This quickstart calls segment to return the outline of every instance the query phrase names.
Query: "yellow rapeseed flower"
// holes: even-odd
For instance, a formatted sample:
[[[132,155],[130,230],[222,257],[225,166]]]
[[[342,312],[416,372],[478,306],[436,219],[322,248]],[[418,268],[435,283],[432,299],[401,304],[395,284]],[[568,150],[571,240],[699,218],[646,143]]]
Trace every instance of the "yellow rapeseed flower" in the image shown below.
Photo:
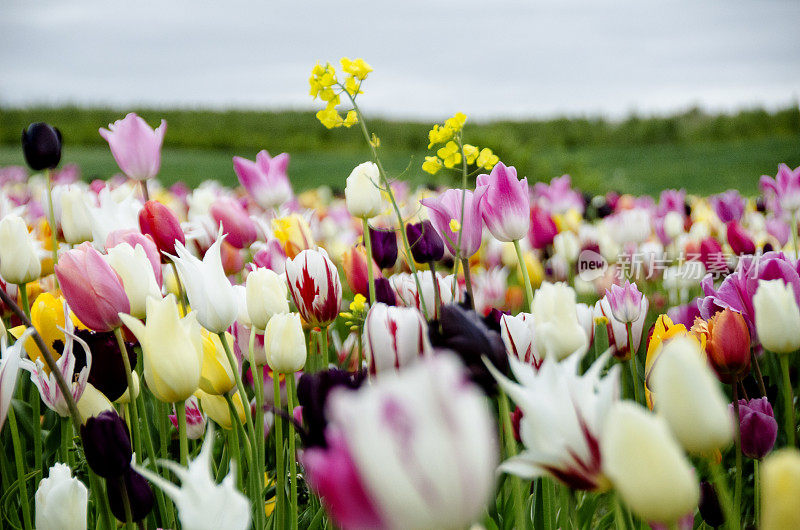
[[[463,151],[468,164],[473,164],[477,158],[479,154],[479,149],[473,145],[467,144],[463,144]]]
[[[334,106],[329,105],[325,109],[319,110],[316,114],[317,119],[327,128],[330,129],[344,125],[343,124],[343,119]]]
[[[357,114],[355,110],[350,110],[347,114],[342,124],[343,126],[348,128],[357,123],[358,122]]]
[[[443,160],[445,167],[451,168],[462,161],[461,153],[458,145],[453,141],[449,141],[446,145],[437,151],[437,155]]]
[[[463,127],[467,119],[466,115],[459,112],[452,117],[445,121],[445,127],[450,129],[454,132],[460,131]]]
[[[360,84],[353,75],[346,79],[345,84],[345,90],[353,97],[364,92],[360,88]]]
[[[366,300],[365,296],[361,294],[356,294],[353,301],[349,307],[351,311],[356,312],[363,312],[365,308]]]
[[[487,170],[491,170],[499,161],[499,157],[493,153],[491,149],[487,148],[483,148],[478,156],[476,160],[476,164],[481,167]]]
[[[369,73],[373,70],[372,67],[361,58],[358,58],[353,61],[346,57],[342,57],[340,61],[344,71],[349,74],[360,80],[365,79]]]
[[[432,129],[428,132],[429,142],[428,149],[432,148],[433,146],[441,143],[445,143],[453,137],[454,132],[451,128],[445,127],[435,124]]]
[[[442,161],[438,157],[434,156],[426,156],[425,161],[422,165],[422,170],[432,175],[436,174],[443,166]]]

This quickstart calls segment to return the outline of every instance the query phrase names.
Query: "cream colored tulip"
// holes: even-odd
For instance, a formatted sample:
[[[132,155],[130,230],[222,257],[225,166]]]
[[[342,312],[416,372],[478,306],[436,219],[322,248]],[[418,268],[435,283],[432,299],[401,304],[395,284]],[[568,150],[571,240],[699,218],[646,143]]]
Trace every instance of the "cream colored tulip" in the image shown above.
[[[346,206],[351,215],[358,218],[371,218],[380,214],[383,209],[380,190],[377,186],[380,177],[377,165],[372,162],[365,162],[355,167],[346,180],[345,193]]]
[[[222,428],[229,431],[233,427],[230,411],[227,403],[224,397],[220,395],[213,395],[199,390],[194,394],[200,401],[200,405],[204,413]],[[243,403],[240,395],[237,391],[231,398],[239,418],[240,423],[244,424],[246,417]]]
[[[155,277],[152,266],[142,246],[138,244],[135,249],[129,243],[121,243],[109,249],[104,257],[107,262],[119,276],[122,281],[124,289],[130,304],[130,314],[137,318],[144,318],[146,314],[146,302],[148,297],[161,298],[161,291]]]
[[[275,372],[282,373],[293,373],[303,368],[307,356],[305,339],[299,314],[295,313],[276,314],[269,321],[265,334],[265,348],[268,366]]]
[[[109,401],[105,395],[94,387],[91,383],[87,383],[82,395],[77,404],[77,407],[81,417],[82,422],[85,423],[89,418],[94,417],[107,410],[115,411],[113,404]]]
[[[246,298],[247,310],[250,320],[257,330],[265,330],[268,322],[274,314],[289,312],[288,297],[288,288],[284,277],[269,269],[263,268],[258,268],[248,274],[246,282]]]
[[[41,275],[41,264],[31,236],[25,222],[21,217],[12,214],[5,217],[0,222],[0,274],[6,282],[21,285],[35,280]]]
[[[800,309],[797,304],[792,287],[779,280],[760,280],[756,293],[753,298],[753,304],[755,311],[755,324],[759,339],[764,348],[775,353],[791,353],[800,349]]]
[[[760,528],[764,530],[792,530],[800,528],[800,511],[797,506],[800,498],[800,452],[795,448],[786,448],[775,452],[767,457],[763,464],[761,482],[761,494],[762,512]]]

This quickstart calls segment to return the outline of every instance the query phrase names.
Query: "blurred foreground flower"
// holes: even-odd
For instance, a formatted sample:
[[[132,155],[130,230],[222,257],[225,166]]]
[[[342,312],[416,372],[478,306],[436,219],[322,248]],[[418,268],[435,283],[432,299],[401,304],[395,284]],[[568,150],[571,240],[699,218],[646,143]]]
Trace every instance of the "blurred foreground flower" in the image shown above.
[[[85,485],[76,478],[72,478],[72,471],[66,464],[56,463],[50,468],[48,477],[41,480],[35,495],[36,512],[35,510],[35,522],[37,530],[85,530],[87,526],[88,491]]]

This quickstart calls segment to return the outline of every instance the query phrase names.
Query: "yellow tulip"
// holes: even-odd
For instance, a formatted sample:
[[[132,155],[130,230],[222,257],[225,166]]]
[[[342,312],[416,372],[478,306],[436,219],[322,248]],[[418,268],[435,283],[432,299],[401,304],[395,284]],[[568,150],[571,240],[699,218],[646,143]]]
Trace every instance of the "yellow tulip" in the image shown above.
[[[303,250],[313,248],[315,244],[308,222],[301,216],[297,214],[292,214],[285,217],[271,220],[274,233],[276,237],[284,247],[284,250],[288,258],[293,258]]]
[[[218,335],[202,330],[203,354],[202,368],[199,386],[201,390],[209,394],[220,395],[227,393],[235,386],[235,380],[233,372],[229,363],[222,343]],[[233,340],[232,336],[226,332],[225,334],[228,344],[232,344]]]
[[[112,404],[103,393],[96,389],[91,383],[87,383],[85,388],[77,405],[83,424],[90,418],[98,415],[107,410],[115,410]]]
[[[230,412],[228,405],[224,397],[220,395],[209,394],[199,389],[194,395],[199,398],[202,411],[222,428],[228,430],[232,429],[232,424]],[[232,396],[232,400],[235,407],[241,423],[245,423],[245,412],[243,403],[240,395],[238,391]]]
[[[800,451],[794,448],[777,451],[765,459],[762,470],[761,488],[762,512],[760,529],[765,530],[785,530],[800,528],[800,512],[797,508],[797,501],[800,496]]]
[[[59,360],[60,354],[52,345],[59,340],[63,346],[65,339],[65,335],[60,329],[65,327],[64,302],[63,298],[55,296],[45,291],[37,296],[31,308],[31,322],[47,346],[54,360]],[[45,362],[32,336],[25,341],[25,349],[28,356],[34,363],[38,360]],[[25,326],[20,325],[9,330],[15,338],[21,337],[25,330]],[[73,323],[77,328],[86,329],[75,316],[71,315]],[[45,363],[45,369],[50,372]]]

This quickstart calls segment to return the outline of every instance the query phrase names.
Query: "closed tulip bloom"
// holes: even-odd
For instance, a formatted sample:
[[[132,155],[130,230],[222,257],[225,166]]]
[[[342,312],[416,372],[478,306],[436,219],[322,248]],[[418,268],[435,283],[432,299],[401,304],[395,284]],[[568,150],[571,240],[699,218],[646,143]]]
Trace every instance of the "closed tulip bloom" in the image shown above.
[[[532,312],[534,319],[534,334],[541,352],[546,356],[551,355],[558,359],[564,358],[588,345],[588,340],[578,320],[575,296],[575,291],[564,283],[553,283],[544,282],[534,295],[532,306]]]
[[[532,366],[537,369],[541,366],[543,359],[540,353],[536,350],[534,338],[534,319],[532,314],[528,313],[520,313],[515,316],[503,314],[500,321],[501,332],[501,336],[505,345],[507,353],[515,357],[521,361]]]
[[[391,307],[382,303],[376,303],[370,309],[364,322],[363,341],[370,373],[374,374],[397,370],[415,362],[421,357],[430,353],[431,349],[428,337],[428,327],[421,313],[416,308]]]
[[[249,273],[246,280],[246,302],[247,312],[250,320],[257,330],[265,330],[268,322],[274,314],[289,312],[288,298],[288,288],[285,280],[282,276],[267,268],[257,268]]]
[[[156,281],[151,264],[142,246],[138,244],[135,249],[125,242],[109,249],[105,257],[106,261],[119,276],[122,281],[130,306],[129,314],[140,319],[144,318],[146,313],[146,302],[148,297],[161,298],[161,290]]]
[[[410,223],[406,225],[406,232],[413,259],[419,263],[426,263],[439,261],[444,255],[444,244],[440,235],[433,227],[431,221],[427,220],[414,224]]]
[[[233,371],[225,353],[224,347],[218,335],[209,333],[202,329],[203,356],[199,388],[209,394],[222,395],[227,393],[234,388],[236,383]],[[232,341],[232,336],[226,332],[226,339],[230,345]]]
[[[90,383],[87,383],[81,398],[77,403],[77,406],[83,425],[91,418],[96,417],[104,412],[108,411],[116,413],[114,406],[105,395]]]
[[[487,227],[494,237],[500,241],[509,242],[522,239],[528,232],[530,224],[530,196],[526,177],[518,181],[516,168],[512,167],[507,167],[500,161],[492,170],[489,175],[483,174],[477,177],[477,186],[488,186],[481,205],[483,219]]]
[[[8,410],[11,405],[21,362],[22,350],[23,345],[27,339],[33,333],[33,329],[25,331],[27,332],[11,346],[7,345],[7,337],[5,332],[0,337],[0,348],[2,355],[0,358],[0,428],[1,430],[7,416]]]
[[[55,270],[62,292],[70,307],[81,322],[94,331],[109,331],[121,325],[120,313],[126,314],[130,312],[130,303],[119,275],[114,270],[104,259],[102,255],[89,244],[85,243],[61,255]]]
[[[292,189],[287,173],[289,158],[288,153],[282,153],[274,157],[270,156],[267,150],[262,150],[257,154],[255,162],[238,156],[233,157],[234,170],[241,184],[263,209],[277,208],[289,200],[292,196]]]
[[[29,167],[35,171],[39,171],[45,169],[53,169],[58,166],[61,158],[62,142],[62,137],[60,131],[46,123],[42,122],[39,122],[29,125],[28,129],[23,131],[22,136],[22,144],[24,157]]]
[[[21,217],[12,214],[5,217],[0,222],[0,274],[6,282],[21,285],[35,280],[41,275],[41,264],[31,236],[25,222]]]
[[[345,198],[348,211],[355,217],[368,219],[379,215],[383,209],[380,189],[377,187],[380,177],[377,165],[372,162],[365,162],[355,167],[346,179]]]
[[[453,284],[455,280],[453,275],[443,276],[436,271],[436,280],[429,274],[417,273],[422,291],[418,291],[413,275],[409,273],[401,273],[390,276],[389,280],[395,292],[399,304],[408,307],[413,307],[421,311],[422,309],[421,299],[423,300],[428,311],[428,316],[433,319],[439,319],[440,307],[436,305],[435,293],[434,289],[438,290],[442,306],[453,302]]]
[[[216,240],[206,252],[202,260],[190,254],[188,250],[181,244],[176,245],[177,257],[172,257],[178,269],[181,280],[185,288],[190,305],[197,315],[197,319],[203,327],[212,332],[219,333],[228,329],[236,318],[238,310],[234,290],[223,269],[220,247],[224,239],[223,235]]]
[[[134,180],[145,180],[155,177],[159,171],[161,163],[161,149],[167,125],[165,120],[161,120],[159,127],[154,130],[140,117],[134,113],[128,113],[125,118],[110,124],[108,129],[99,129],[100,135],[108,142],[113,156],[119,167],[125,175]]]
[[[329,398],[327,407],[329,423],[326,431],[329,447],[307,449],[302,458],[312,489],[320,495],[338,525],[346,529],[370,527],[395,528],[455,528],[466,527],[480,517],[494,490],[496,458],[498,450],[494,420],[484,396],[478,388],[468,383],[463,369],[453,356],[444,354],[431,357],[401,372],[386,375],[370,386],[363,386],[357,391],[336,390]]]
[[[235,488],[235,468],[218,485],[213,474],[212,464],[214,439],[214,429],[210,428],[204,440],[201,453],[185,467],[164,459],[160,464],[170,470],[182,482],[180,487],[143,467],[136,466],[136,470],[168,495],[173,501],[178,511],[178,517],[183,528],[195,530],[248,530],[251,522],[251,509],[249,499]]]
[[[449,189],[436,198],[427,198],[420,201],[422,205],[428,208],[433,226],[440,235],[451,254],[460,258],[468,258],[475,254],[479,248],[481,243],[483,225],[482,214],[482,203],[488,186],[478,186],[475,191],[456,189]],[[460,248],[456,248],[459,244],[460,237]],[[464,206],[462,211],[462,198]]]
[[[379,278],[375,278],[375,282],[376,300],[374,301],[367,297],[367,301],[369,304],[378,303],[383,303],[390,306],[394,306],[397,305],[397,298],[389,280],[384,277]]]
[[[48,477],[41,480],[35,495],[35,525],[38,530],[86,530],[87,524],[88,488],[77,478],[72,477],[72,472],[68,465],[61,463],[56,463],[50,468]]]
[[[756,248],[754,241],[744,228],[737,221],[731,221],[727,223],[726,233],[727,231],[727,240],[733,251],[736,255],[749,254],[755,254]]]
[[[327,325],[334,321],[338,315],[341,302],[341,284],[337,270],[324,249],[320,248],[312,250],[304,250],[292,259],[288,259],[286,263],[286,275],[289,291],[295,304],[304,320],[314,326],[322,326]]]
[[[186,425],[187,438],[194,440],[202,438],[206,428],[206,416],[201,412],[199,399],[195,394],[185,401]],[[179,429],[177,414],[170,414],[169,418],[176,431]]]
[[[141,246],[150,264],[157,284],[160,289],[163,284],[163,273],[160,254],[158,248],[151,237],[143,234],[135,229],[124,229],[120,230],[116,230],[108,234],[105,243],[105,248],[110,249],[124,243],[126,243],[134,249]]]
[[[759,280],[759,284],[755,294],[752,299],[755,312],[755,324],[759,339],[765,348],[776,353],[792,353],[800,348],[800,313],[792,287],[779,280]]]
[[[732,383],[738,381],[750,372],[750,333],[746,322],[741,314],[726,308],[716,314],[703,325],[697,327],[706,337],[706,351],[708,359],[721,381],[725,383]]]
[[[234,426],[227,402],[223,396],[211,394],[198,390],[195,394],[199,401],[203,412],[218,425],[226,430],[231,430]],[[239,423],[244,424],[246,419],[244,405],[241,396],[237,391],[232,396],[232,401],[238,417]]]
[[[691,453],[698,454],[724,448],[732,441],[734,425],[728,410],[727,401],[712,370],[708,365],[702,351],[697,342],[685,337],[677,337],[665,344],[651,374],[653,391],[658,397],[655,402],[655,411],[666,419],[679,442]]]
[[[126,521],[126,511],[121,482],[125,483],[125,490],[128,499],[127,503],[130,508],[132,522],[141,521],[149,514],[155,503],[155,497],[149,484],[145,478],[130,466],[123,474],[120,480],[108,481],[106,485],[109,504],[112,514],[121,522]]]
[[[152,200],[145,203],[139,214],[139,226],[142,233],[151,237],[160,253],[162,262],[167,262],[167,255],[176,253],[175,244],[185,245],[185,235],[180,225],[180,221],[171,209],[159,202]]]
[[[543,249],[552,244],[554,238],[558,232],[555,223],[549,213],[545,210],[539,207],[534,206],[531,210],[530,215],[529,240],[532,247],[536,249]]]
[[[201,331],[195,312],[190,312],[187,316],[180,318],[175,296],[171,294],[162,300],[147,298],[146,325],[128,315],[122,315],[123,322],[136,336],[142,347],[144,358],[144,376],[149,388],[160,401],[171,403],[184,401],[199,388],[203,358],[203,347]]]
[[[104,478],[113,479],[121,476],[130,465],[132,457],[132,449],[130,437],[126,423],[114,410],[102,412],[96,416],[88,418],[82,427],[80,434],[87,462],[90,468],[98,475]]]
[[[60,194],[60,205],[61,209],[60,224],[66,242],[72,245],[76,245],[87,241],[91,241],[93,237],[92,224],[92,220],[85,203],[84,196],[84,192],[79,188],[74,186],[70,186]]]
[[[777,436],[778,427],[771,404],[766,397],[747,400],[739,399],[739,418],[741,438],[741,449],[743,454],[754,459],[761,459],[771,451],[775,443]],[[733,409],[732,403],[729,408]]]
[[[631,284],[627,279],[624,285],[613,284],[610,290],[606,288],[606,295],[614,318],[620,322],[625,324],[635,322],[641,315],[643,295],[638,289],[635,283]]]
[[[221,226],[222,233],[226,234],[226,242],[238,249],[248,248],[257,238],[256,225],[249,216],[247,212],[237,200],[227,197],[220,197],[211,206],[209,212],[214,222],[215,226]]]
[[[625,502],[633,512],[646,521],[672,525],[687,513],[694,510],[699,500],[699,485],[693,469],[674,437],[666,421],[662,418],[648,412],[643,407],[625,400],[612,407],[606,418],[604,432],[600,445],[604,470]]]
[[[305,338],[299,314],[294,313],[276,314],[270,319],[265,332],[265,347],[267,362],[273,372],[282,373],[293,373],[302,369],[305,364],[307,355]]]
[[[797,212],[800,208],[800,167],[793,169],[783,163],[779,165],[777,174],[774,178],[764,175],[760,179],[759,186],[762,191],[766,193],[770,193],[779,203],[781,208],[790,212]]]
[[[305,218],[295,213],[281,218],[273,219],[272,224],[273,232],[276,238],[283,246],[286,257],[290,258],[294,258],[303,250],[315,248],[315,241],[308,222]]]
[[[380,269],[392,268],[397,261],[398,253],[397,237],[394,230],[388,230],[369,228],[372,248],[372,258]]]
[[[351,290],[354,294],[360,294],[366,297],[369,295],[369,284],[368,267],[372,267],[373,271],[373,277],[378,278],[382,276],[380,268],[376,265],[372,259],[368,259],[365,247],[359,245],[348,248],[342,256],[342,265],[345,278]]]
[[[797,500],[800,496],[800,451],[793,447],[779,450],[765,459],[762,469],[761,482],[761,519],[759,527],[763,530],[786,530],[800,528],[800,512],[797,508]]]

